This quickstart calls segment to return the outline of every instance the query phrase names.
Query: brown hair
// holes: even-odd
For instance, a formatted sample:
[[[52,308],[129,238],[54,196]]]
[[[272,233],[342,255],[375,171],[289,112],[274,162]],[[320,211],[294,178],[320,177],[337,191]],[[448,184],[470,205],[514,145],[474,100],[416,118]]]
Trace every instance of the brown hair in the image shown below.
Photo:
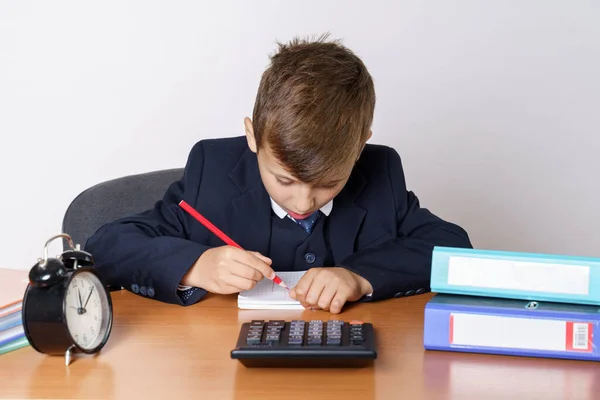
[[[287,44],[278,43],[278,50],[270,59],[271,63],[262,75],[253,112],[253,128],[258,149],[266,142],[276,158],[296,179],[306,183],[318,182],[327,177],[339,176],[351,157],[356,160],[368,136],[372,123],[375,104],[375,92],[372,78],[362,61],[351,51],[336,41],[327,41],[327,34],[313,41],[296,38]]]

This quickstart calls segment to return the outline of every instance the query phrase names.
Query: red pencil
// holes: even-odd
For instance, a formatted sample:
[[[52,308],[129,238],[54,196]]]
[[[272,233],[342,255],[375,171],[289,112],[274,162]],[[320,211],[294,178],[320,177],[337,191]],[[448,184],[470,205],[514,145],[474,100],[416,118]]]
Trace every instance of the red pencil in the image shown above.
[[[180,206],[208,229],[216,235],[227,244],[238,248],[242,249],[242,247],[234,241],[218,228],[198,212],[186,202],[182,199],[179,204]],[[285,285],[281,279],[277,275],[273,278],[273,282],[274,282],[280,286],[284,287],[285,289],[290,290],[287,285]]]

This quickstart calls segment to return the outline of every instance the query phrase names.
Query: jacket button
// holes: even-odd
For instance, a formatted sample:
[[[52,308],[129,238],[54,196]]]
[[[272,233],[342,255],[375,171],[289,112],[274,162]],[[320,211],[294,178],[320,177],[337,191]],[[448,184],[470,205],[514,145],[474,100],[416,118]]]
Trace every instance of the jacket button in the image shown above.
[[[310,264],[314,263],[316,259],[315,255],[312,253],[306,253],[304,257],[305,261]]]
[[[147,290],[145,286],[142,286],[139,288],[140,294],[145,296],[147,292]]]
[[[150,297],[154,297],[155,293],[154,289],[151,287],[150,286],[147,290],[147,295]]]
[[[395,298],[403,297],[404,296],[404,292],[399,292],[395,294],[394,297]]]
[[[415,291],[413,290],[409,290],[405,293],[407,297],[408,296],[411,296],[415,294]]]
[[[427,291],[423,288],[420,288],[416,290],[416,294],[421,294],[426,292]]]
[[[139,293],[139,288],[137,284],[133,284],[131,285],[131,289],[135,294]]]

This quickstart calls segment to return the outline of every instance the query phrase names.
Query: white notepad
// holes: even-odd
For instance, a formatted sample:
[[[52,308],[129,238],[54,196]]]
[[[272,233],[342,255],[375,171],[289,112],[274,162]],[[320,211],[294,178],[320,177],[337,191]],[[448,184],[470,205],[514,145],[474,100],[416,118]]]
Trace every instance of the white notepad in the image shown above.
[[[238,296],[238,308],[243,309],[303,309],[302,305],[297,301],[291,298],[288,290],[276,284],[272,281],[268,279],[262,279],[255,287],[250,290],[241,292]],[[306,271],[289,271],[287,272],[277,272],[277,274],[288,287],[292,289],[302,277]]]

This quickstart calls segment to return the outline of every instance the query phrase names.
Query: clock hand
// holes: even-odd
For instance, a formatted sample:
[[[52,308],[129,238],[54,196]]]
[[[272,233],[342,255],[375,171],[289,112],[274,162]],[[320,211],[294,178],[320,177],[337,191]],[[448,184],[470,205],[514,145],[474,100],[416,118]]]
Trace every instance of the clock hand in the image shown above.
[[[77,289],[78,293],[79,306],[78,313],[81,314],[83,310],[82,302],[81,297],[81,296],[79,288]]]
[[[88,303],[94,288],[93,285],[90,289],[90,292],[87,298],[84,307],[83,305],[84,311],[87,304]]]

